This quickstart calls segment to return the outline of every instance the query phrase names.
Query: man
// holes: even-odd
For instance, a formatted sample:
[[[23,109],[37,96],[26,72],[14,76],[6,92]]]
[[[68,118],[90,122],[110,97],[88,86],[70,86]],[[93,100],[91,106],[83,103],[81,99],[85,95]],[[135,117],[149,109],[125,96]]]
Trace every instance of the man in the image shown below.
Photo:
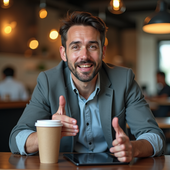
[[[34,125],[37,119],[57,119],[61,120],[63,124],[60,148],[60,152],[100,152],[111,151],[121,162],[130,162],[133,157],[142,157],[160,155],[164,154],[165,142],[165,138],[163,133],[159,128],[137,84],[134,79],[134,75],[130,69],[107,65],[102,60],[105,55],[106,49],[104,45],[106,32],[107,28],[104,22],[100,18],[92,16],[89,12],[74,12],[64,20],[59,32],[60,32],[62,43],[60,50],[62,61],[57,67],[45,72],[40,73],[37,85],[33,93],[30,103],[26,108],[18,123],[11,132],[10,139],[10,148],[13,153],[27,154],[37,152],[38,148],[37,133]],[[126,121],[129,125],[132,133],[138,140],[134,141],[130,141],[128,137],[124,131],[126,131]]]
[[[28,94],[24,86],[21,82],[15,80],[14,77],[15,72],[13,68],[11,67],[5,67],[7,68],[3,69],[3,81],[0,82],[0,99],[3,100],[9,100],[13,101],[22,100],[28,100]]]
[[[166,82],[165,77],[165,73],[161,71],[157,71],[156,75],[156,79],[159,86],[159,87],[158,91],[157,96],[153,97],[153,99],[166,100],[169,96],[170,98],[170,87]],[[158,109],[153,111],[153,112],[156,118],[157,117],[164,117],[168,116],[169,113],[170,115],[170,106],[159,106]]]

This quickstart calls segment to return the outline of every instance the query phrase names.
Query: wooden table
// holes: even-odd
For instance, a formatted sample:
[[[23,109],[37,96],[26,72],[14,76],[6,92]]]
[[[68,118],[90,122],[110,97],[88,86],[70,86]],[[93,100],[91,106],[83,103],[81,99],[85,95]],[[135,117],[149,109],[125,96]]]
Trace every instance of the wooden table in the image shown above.
[[[147,99],[148,103],[152,103],[157,105],[170,106],[170,98],[163,99],[159,98],[160,99],[156,98],[152,98],[148,100]]]
[[[158,125],[161,129],[165,129],[170,128],[170,117],[158,117],[160,118],[155,118],[156,121]],[[127,128],[129,128],[128,123],[127,126],[126,124]]]
[[[25,108],[27,103],[30,101],[1,101],[0,99],[0,109],[4,109],[17,108]]]
[[[158,126],[162,129],[166,129],[170,128],[170,117],[158,117],[160,118],[155,118],[157,123],[158,123]]]
[[[41,164],[39,160],[39,156],[38,155],[34,156],[23,156],[12,154],[9,152],[0,152],[0,169],[39,169],[58,170],[96,170],[94,169],[101,170],[114,170],[112,169],[119,170],[169,170],[170,168],[170,155],[163,156],[159,157],[149,158],[143,158],[139,159],[135,158],[130,164],[126,165],[105,165],[95,166],[97,165],[91,166],[77,166],[72,163],[64,158],[62,154],[60,154],[59,158],[59,162],[56,164]]]
[[[150,109],[154,111],[155,110],[157,110],[159,106],[170,106],[170,98],[163,99],[153,98],[149,98],[151,99],[146,99],[146,100],[149,105]]]

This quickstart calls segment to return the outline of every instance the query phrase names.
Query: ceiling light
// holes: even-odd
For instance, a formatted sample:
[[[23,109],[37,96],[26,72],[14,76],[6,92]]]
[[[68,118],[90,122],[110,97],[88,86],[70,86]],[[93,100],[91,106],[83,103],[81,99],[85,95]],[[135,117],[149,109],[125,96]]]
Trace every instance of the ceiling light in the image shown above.
[[[1,7],[4,8],[9,8],[12,4],[12,0],[1,0]]]
[[[15,28],[17,24],[16,21],[12,21],[14,22],[4,24],[4,29],[3,30],[5,34],[10,34],[14,28]]]
[[[45,8],[42,8],[39,12],[39,16],[41,19],[46,18],[47,14],[47,12]]]
[[[28,46],[32,49],[34,49],[38,48],[39,44],[39,43],[35,38],[31,38],[28,42]]]
[[[6,26],[4,30],[4,31],[6,34],[10,34],[12,30],[11,26]]]
[[[170,33],[170,13],[168,11],[168,7],[167,3],[163,0],[159,0],[157,4],[157,6],[155,12],[149,16],[145,18],[143,27],[143,31],[148,32],[146,33],[159,34],[165,34]]]
[[[108,9],[111,13],[116,14],[120,14],[124,12],[125,12],[126,8],[124,5],[123,0],[111,0],[109,4]]]
[[[54,40],[57,39],[58,35],[58,34],[57,30],[53,29],[51,30],[49,35],[50,39]]]
[[[46,0],[41,0],[40,2],[40,6],[39,17],[42,19],[46,18],[47,14],[46,5]]]

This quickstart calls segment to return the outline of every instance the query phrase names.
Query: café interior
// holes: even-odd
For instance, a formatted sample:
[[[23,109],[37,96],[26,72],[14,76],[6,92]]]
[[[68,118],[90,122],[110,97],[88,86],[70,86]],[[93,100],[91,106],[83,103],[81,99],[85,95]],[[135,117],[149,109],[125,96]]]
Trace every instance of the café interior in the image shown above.
[[[98,16],[104,20],[108,28],[105,43],[107,49],[104,61],[112,64],[131,68],[135,75],[135,79],[141,88],[145,87],[145,92],[149,96],[155,95],[157,88],[156,78],[155,74],[158,69],[161,69],[160,64],[161,59],[160,44],[163,43],[169,43],[169,51],[170,49],[170,14],[167,9],[170,9],[170,1],[168,0],[163,1],[155,0],[123,0],[120,9],[115,12],[114,8],[111,5],[110,0],[64,0],[60,1],[56,0],[8,0],[10,1],[1,0],[0,13],[0,82],[3,80],[2,71],[6,66],[13,66],[15,69],[15,79],[23,83],[27,90],[30,98],[37,81],[37,77],[40,72],[57,66],[61,60],[59,50],[61,43],[60,36],[58,32],[60,25],[60,19],[66,16],[67,11],[85,11],[90,12],[94,15]],[[26,105],[30,101],[10,101],[10,97],[5,100],[0,99],[0,112],[1,116],[0,123],[3,140],[1,141],[0,152],[10,152],[8,144],[9,134],[12,128],[14,127],[22,113]],[[160,9],[166,11],[169,16],[168,31],[160,32],[165,29],[160,27],[158,32],[145,31],[144,26],[150,25],[148,24],[147,17],[153,16],[152,14],[158,13]],[[163,128],[170,128],[170,121],[167,116],[165,120],[159,120],[160,126]],[[167,101],[152,101],[151,106],[158,105],[167,102],[166,104],[170,106],[170,101],[166,100]],[[166,2],[166,6],[160,4],[160,2]],[[170,59],[167,58],[166,63],[170,63]],[[162,71],[168,71],[168,66]],[[6,124],[7,120],[9,122],[7,127]],[[160,19],[160,23],[164,21]],[[169,67],[169,75],[170,73],[170,65]]]

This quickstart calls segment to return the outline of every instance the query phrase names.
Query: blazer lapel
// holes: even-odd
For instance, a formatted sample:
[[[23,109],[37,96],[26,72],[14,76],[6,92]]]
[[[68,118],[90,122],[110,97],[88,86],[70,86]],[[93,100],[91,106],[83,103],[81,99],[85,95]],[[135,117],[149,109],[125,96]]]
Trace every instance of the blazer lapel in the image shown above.
[[[80,113],[79,107],[78,100],[76,93],[73,91],[70,80],[70,73],[67,69],[67,74],[64,75],[68,75],[66,77],[66,87],[67,97],[67,101],[65,102],[69,102],[67,104],[68,116],[73,118],[77,120],[77,124],[79,128],[80,126],[80,117],[79,113]],[[73,152],[73,150],[75,145],[78,138],[78,135],[74,136],[76,137],[72,137],[72,145],[71,147]]]
[[[101,123],[103,131],[104,136],[109,148],[112,146],[113,137],[112,132],[112,113],[112,107],[113,93],[114,93],[113,89],[109,88],[111,85],[111,84],[107,76],[104,71],[105,70],[101,70],[100,75],[101,75],[100,84],[99,102],[99,108]]]

